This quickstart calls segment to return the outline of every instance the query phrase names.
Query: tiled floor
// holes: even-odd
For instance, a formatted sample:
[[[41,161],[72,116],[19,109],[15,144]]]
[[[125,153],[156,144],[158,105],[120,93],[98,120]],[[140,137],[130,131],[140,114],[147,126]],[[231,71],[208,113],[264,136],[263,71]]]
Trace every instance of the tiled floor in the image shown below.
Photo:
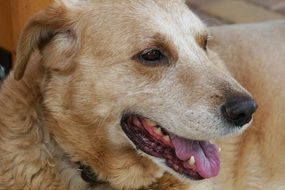
[[[269,20],[285,19],[285,0],[187,0],[187,2],[190,7],[195,12],[209,25],[218,25],[236,23],[247,23],[264,21]]]

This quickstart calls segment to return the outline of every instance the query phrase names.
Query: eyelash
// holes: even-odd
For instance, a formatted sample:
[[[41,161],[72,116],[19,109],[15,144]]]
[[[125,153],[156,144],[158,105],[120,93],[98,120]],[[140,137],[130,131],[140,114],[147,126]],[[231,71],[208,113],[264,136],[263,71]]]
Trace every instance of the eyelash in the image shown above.
[[[142,51],[137,55],[137,60],[138,60],[142,63],[149,66],[155,66],[161,63],[166,61],[167,60],[167,56],[165,55],[163,51],[162,51],[158,48],[150,48]]]

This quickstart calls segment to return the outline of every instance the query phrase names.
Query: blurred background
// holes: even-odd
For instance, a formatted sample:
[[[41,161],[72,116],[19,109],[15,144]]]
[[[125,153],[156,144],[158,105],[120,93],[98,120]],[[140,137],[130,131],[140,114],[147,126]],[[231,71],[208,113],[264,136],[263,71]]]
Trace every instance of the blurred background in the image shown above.
[[[285,17],[285,0],[187,0],[187,3],[193,11],[197,13],[207,24],[211,26],[216,25],[230,24],[239,23],[248,23],[265,21],[269,20],[284,19]]]
[[[225,24],[246,23],[265,21],[269,20],[284,19],[285,17],[285,0],[187,0],[186,2],[194,12],[198,14],[201,19],[210,26],[221,25]],[[31,16],[38,11],[48,6],[53,0],[0,0],[0,65],[7,65],[7,61],[12,60],[11,57],[15,57],[16,44],[21,30]],[[0,68],[0,79],[1,77],[1,66]]]

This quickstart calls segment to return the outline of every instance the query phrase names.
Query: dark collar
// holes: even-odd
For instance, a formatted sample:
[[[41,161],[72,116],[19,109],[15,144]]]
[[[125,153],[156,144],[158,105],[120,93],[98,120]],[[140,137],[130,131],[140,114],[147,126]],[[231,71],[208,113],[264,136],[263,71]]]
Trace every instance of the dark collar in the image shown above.
[[[91,184],[101,184],[106,183],[98,179],[98,175],[97,174],[90,166],[83,164],[79,162],[80,163],[77,163],[79,166],[78,170],[81,172],[81,176],[84,181]]]
[[[61,148],[56,142],[51,139],[50,135],[46,126],[45,126],[43,122],[39,127],[42,133],[43,137],[43,143],[48,147],[52,145],[56,145],[52,148],[55,152],[59,152],[63,152],[63,155],[59,154],[62,156],[57,155],[60,157],[63,156],[64,161],[65,159],[69,161],[72,165],[78,168],[77,170],[81,172],[81,178],[86,182],[92,185],[97,185],[109,183],[98,179],[98,176],[96,172],[91,167],[86,164],[84,164],[81,162],[73,162],[70,160],[70,156],[64,152]],[[43,109],[40,109],[40,113],[40,114],[44,114],[41,111]],[[55,151],[55,146],[57,151],[56,151]]]

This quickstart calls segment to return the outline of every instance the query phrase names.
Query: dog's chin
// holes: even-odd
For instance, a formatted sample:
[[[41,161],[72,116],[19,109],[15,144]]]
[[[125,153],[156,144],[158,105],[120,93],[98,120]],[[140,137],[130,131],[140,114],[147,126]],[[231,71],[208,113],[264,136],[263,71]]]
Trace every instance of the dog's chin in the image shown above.
[[[165,129],[152,120],[136,114],[125,114],[121,120],[121,126],[124,132],[133,145],[140,151],[144,153],[156,163],[177,176],[182,176],[192,180],[202,180],[217,176],[220,169],[219,148],[215,145],[207,141],[187,139],[179,136]]]

